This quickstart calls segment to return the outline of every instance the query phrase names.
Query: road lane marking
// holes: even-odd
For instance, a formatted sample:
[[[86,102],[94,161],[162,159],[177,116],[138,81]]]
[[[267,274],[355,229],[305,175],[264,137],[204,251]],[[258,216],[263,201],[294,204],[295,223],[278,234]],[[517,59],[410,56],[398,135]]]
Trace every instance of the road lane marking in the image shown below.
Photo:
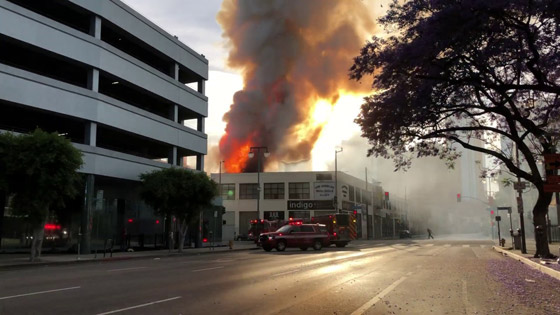
[[[449,244],[446,244],[442,247],[450,247],[453,245]]]
[[[179,296],[171,298],[157,301],[156,301],[138,305],[125,308],[111,311],[97,314],[98,315],[104,315],[116,313],[125,311],[138,308],[144,307],[152,305],[166,302],[174,300],[179,299],[182,297],[180,296]]]
[[[480,245],[481,248],[486,248],[486,245]]]
[[[407,279],[407,276],[413,273],[411,272],[410,271],[407,275],[402,277],[396,281],[386,288],[381,292],[352,313],[350,314],[353,315],[360,315],[364,313],[378,302],[386,295],[389,293],[405,280]]]
[[[467,281],[464,279],[462,279],[462,298],[466,313],[467,314],[476,314],[476,312],[474,308],[471,305],[468,300]]]
[[[434,246],[434,244],[427,244],[424,246],[429,247]]]
[[[465,244],[461,246],[464,248],[468,248],[471,246],[467,244]]]
[[[293,273],[300,271],[300,269],[295,269],[297,270],[293,270],[279,273],[275,274],[273,274],[272,277],[288,274]]]
[[[223,266],[220,266],[216,267],[206,268],[193,270],[190,272],[197,272],[211,270],[220,269],[225,267]]]
[[[21,297],[35,295],[49,293],[62,291],[69,290],[78,289],[82,287],[78,286],[75,286],[77,287],[70,287],[66,288],[49,290],[43,291],[34,292],[30,293],[15,295],[12,296],[0,297],[0,300],[3,300],[8,299]]]
[[[107,270],[107,272],[125,271],[131,270],[144,269],[149,267],[130,267],[132,268],[127,268],[117,269]]]

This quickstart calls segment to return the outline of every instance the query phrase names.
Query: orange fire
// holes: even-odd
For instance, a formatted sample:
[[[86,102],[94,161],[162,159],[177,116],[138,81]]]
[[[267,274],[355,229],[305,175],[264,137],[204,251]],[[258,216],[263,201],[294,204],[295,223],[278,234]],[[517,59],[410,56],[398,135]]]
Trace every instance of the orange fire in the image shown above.
[[[220,140],[220,149],[222,152],[229,151],[230,153],[225,159],[224,167],[226,172],[231,173],[238,173],[242,172],[246,165],[250,148],[252,145],[250,141],[246,141],[245,143],[240,143],[237,141],[228,141],[228,136],[226,133]],[[227,150],[224,150],[224,146],[228,146]]]

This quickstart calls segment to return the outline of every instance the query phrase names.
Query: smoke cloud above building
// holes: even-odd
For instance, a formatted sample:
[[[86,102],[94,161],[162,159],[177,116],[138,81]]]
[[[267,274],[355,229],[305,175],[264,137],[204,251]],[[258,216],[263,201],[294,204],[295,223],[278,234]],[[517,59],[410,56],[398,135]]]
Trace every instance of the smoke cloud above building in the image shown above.
[[[226,123],[226,130],[219,144],[221,159],[226,161],[225,166],[228,172],[256,171],[256,159],[248,159],[249,148],[253,146],[266,146],[271,153],[265,163],[276,162],[291,163],[310,160],[312,148],[321,135],[325,123],[314,114],[316,103],[323,102],[334,104],[344,94],[367,93],[371,87],[348,80],[348,70],[360,48],[376,29],[370,10],[361,0],[316,0],[296,1],[282,0],[260,1],[225,0],[217,17],[229,50],[228,65],[243,74],[244,88],[234,94],[230,110],[222,117]]]

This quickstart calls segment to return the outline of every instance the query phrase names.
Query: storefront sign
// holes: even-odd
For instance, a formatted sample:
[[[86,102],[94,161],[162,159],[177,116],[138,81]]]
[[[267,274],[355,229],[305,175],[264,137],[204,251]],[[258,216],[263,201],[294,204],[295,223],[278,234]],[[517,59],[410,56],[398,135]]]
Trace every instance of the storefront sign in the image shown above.
[[[334,182],[315,182],[314,185],[314,196],[316,200],[333,200],[335,193],[335,186]]]
[[[311,210],[330,209],[334,209],[334,206],[332,200],[288,200],[287,203],[287,209],[290,210]]]

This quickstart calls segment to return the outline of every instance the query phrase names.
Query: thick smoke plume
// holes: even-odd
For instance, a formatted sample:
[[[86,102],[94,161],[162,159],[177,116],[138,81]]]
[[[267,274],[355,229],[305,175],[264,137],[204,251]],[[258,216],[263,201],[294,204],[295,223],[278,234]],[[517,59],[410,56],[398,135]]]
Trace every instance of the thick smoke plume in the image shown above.
[[[223,118],[227,124],[226,133],[220,140],[220,151],[228,172],[256,171],[256,159],[247,159],[250,146],[267,146],[271,154],[265,161],[295,162],[309,160],[314,143],[320,137],[323,125],[313,121],[312,113],[316,102],[322,99],[334,104],[341,93],[367,91],[371,87],[358,85],[348,79],[348,70],[359,50],[374,29],[374,24],[367,7],[359,0],[307,0],[303,1],[289,0],[224,0],[217,18],[221,25],[230,50],[228,61],[228,66],[242,71],[244,79],[244,89],[235,93],[230,110]]]

